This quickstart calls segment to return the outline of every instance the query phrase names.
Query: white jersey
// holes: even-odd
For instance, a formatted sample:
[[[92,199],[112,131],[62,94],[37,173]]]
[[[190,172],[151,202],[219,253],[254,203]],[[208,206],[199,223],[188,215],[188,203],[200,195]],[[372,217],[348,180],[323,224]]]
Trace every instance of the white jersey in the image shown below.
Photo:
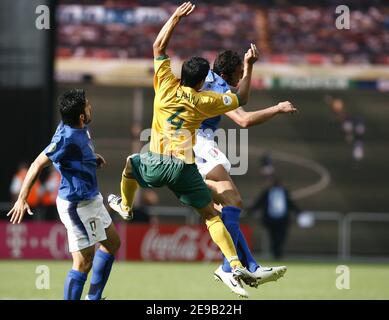
[[[221,115],[213,118],[207,119],[201,124],[201,127],[196,136],[196,143],[194,147],[195,158],[195,162],[198,168],[198,169],[204,180],[209,172],[213,170],[218,165],[222,165],[228,173],[231,168],[231,164],[224,153],[219,149],[215,141],[213,132],[218,128],[221,119]],[[230,92],[230,89],[227,83],[219,76],[211,70],[210,70],[207,76],[204,84],[202,90],[207,91],[212,91],[222,93]]]

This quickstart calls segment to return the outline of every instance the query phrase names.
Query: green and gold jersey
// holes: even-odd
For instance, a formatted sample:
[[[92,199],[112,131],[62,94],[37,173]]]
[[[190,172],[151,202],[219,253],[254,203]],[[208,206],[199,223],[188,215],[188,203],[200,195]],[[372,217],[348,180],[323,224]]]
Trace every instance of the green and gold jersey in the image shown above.
[[[159,154],[172,156],[180,159],[187,163],[194,163],[193,148],[195,144],[196,135],[196,131],[200,126],[201,122],[205,119],[220,115],[239,107],[239,102],[237,94],[227,93],[221,94],[209,91],[197,91],[192,88],[180,85],[180,80],[174,76],[171,70],[170,59],[166,56],[162,56],[154,60],[155,75],[154,76],[154,88],[155,92],[154,107],[150,148],[150,151]]]

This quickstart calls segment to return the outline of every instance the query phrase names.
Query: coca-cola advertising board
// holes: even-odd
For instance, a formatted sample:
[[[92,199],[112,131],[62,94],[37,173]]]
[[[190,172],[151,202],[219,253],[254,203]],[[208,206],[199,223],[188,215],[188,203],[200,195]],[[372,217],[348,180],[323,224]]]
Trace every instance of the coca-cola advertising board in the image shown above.
[[[208,231],[205,226],[200,225],[132,225],[127,228],[126,257],[129,260],[143,260],[166,261],[207,261],[220,260],[222,256],[220,251],[211,239]],[[245,225],[240,228],[245,235],[248,245],[251,246],[252,229]]]

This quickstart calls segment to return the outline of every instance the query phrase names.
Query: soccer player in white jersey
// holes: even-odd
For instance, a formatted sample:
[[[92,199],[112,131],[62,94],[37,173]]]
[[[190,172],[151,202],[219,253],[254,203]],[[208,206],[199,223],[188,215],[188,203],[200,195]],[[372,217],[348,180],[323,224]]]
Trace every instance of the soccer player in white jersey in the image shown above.
[[[234,242],[240,259],[249,270],[256,275],[257,282],[248,284],[255,287],[269,281],[274,281],[283,276],[287,270],[285,266],[273,267],[263,267],[258,264],[251,253],[244,236],[239,227],[240,214],[242,210],[242,200],[238,190],[229,174],[231,164],[224,153],[219,149],[214,139],[214,134],[218,127],[222,116],[218,116],[206,120],[202,123],[197,135],[196,143],[194,150],[196,157],[196,163],[203,178],[213,193],[214,200],[222,214],[222,219]],[[213,69],[208,74],[202,90],[223,93],[235,91],[240,81],[251,81],[252,68],[253,64],[247,63],[247,56],[243,61],[237,53],[227,50],[219,54],[214,63]],[[298,110],[289,102],[285,101],[269,108],[249,112],[240,107],[225,114],[243,128],[261,124],[278,114],[294,113]],[[214,271],[215,279],[223,281],[233,292],[237,291],[236,286],[233,286],[230,280],[232,276],[228,262],[224,259],[223,264]],[[252,43],[251,49],[257,51],[256,47]]]

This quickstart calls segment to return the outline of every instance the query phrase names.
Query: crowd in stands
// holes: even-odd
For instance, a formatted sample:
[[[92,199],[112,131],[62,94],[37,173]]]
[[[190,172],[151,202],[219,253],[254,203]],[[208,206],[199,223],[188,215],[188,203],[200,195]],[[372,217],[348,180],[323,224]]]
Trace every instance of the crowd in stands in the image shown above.
[[[153,8],[143,7],[114,9],[106,7],[102,9],[77,6],[60,6],[58,14],[59,25],[58,32],[58,55],[64,57],[68,56],[112,58],[152,58],[152,45],[161,27],[167,19],[174,8],[173,4],[165,4]],[[229,48],[239,51],[243,48],[248,48],[251,42],[256,42],[258,36],[254,28],[255,16],[248,5],[239,3],[224,7],[208,5],[198,7],[195,15],[191,16],[176,31],[175,36],[170,45],[171,51],[177,54],[179,58],[184,58],[190,55],[201,55],[210,56],[214,55],[222,48]]]
[[[335,6],[299,6],[292,4],[280,6],[270,6],[262,5],[265,1],[248,1],[230,2],[227,6],[217,1],[200,4],[196,10],[196,14],[191,16],[178,28],[170,46],[171,50],[179,58],[185,58],[192,55],[200,55],[212,60],[219,50],[230,49],[243,54],[252,41],[260,47],[262,62],[285,63],[338,63],[389,64],[389,7],[378,6],[350,9],[350,29],[340,30],[336,28],[335,21],[339,14],[335,14]],[[57,11],[57,57],[87,57],[127,59],[132,58],[152,58],[152,44],[159,30],[175,7],[176,1],[155,4],[153,0],[146,1],[124,0],[92,0],[79,5],[63,0]]]
[[[268,12],[269,39],[272,53],[297,60],[303,55],[310,54],[313,61],[316,55],[317,62],[354,63],[389,63],[389,11],[372,7],[365,10],[350,10],[350,29],[338,30],[335,25],[337,15],[333,8],[295,6],[280,9],[270,8]]]

